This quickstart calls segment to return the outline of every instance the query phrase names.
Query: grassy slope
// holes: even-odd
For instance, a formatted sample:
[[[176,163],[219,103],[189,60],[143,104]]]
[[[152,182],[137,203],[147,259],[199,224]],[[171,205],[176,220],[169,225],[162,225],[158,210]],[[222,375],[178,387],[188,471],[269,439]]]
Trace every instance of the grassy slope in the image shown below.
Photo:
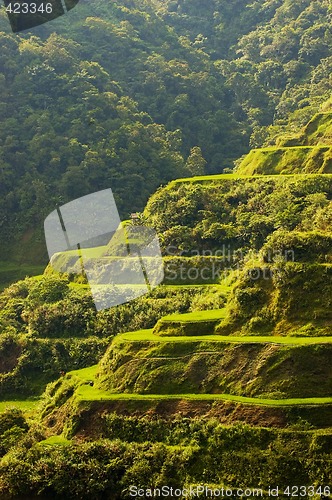
[[[253,405],[274,406],[317,405],[332,404],[332,397],[320,398],[304,398],[278,399],[255,398],[245,397],[226,394],[156,394],[130,394],[126,393],[118,394],[114,394],[87,386],[84,386],[79,388],[76,394],[78,398],[82,401],[120,400],[167,400],[174,399],[178,400],[215,401],[221,400],[226,401],[231,401],[240,403]]]
[[[38,399],[33,399],[29,400],[14,400],[0,401],[0,412],[2,412],[7,409],[12,408],[16,408],[22,410],[27,416],[31,415],[31,417],[38,406],[39,406],[40,402]]]
[[[313,118],[304,131],[303,136],[298,144],[290,144],[283,147],[267,148],[250,152],[243,161],[236,173],[211,176],[195,177],[188,179],[179,179],[170,183],[166,189],[170,190],[179,183],[200,183],[219,182],[252,178],[263,175],[268,179],[272,176],[277,176],[289,175],[293,177],[304,174],[308,175],[327,174],[331,171],[332,150],[330,146],[331,142],[326,139],[330,136],[331,115],[322,114]],[[142,342],[152,343],[159,342],[184,343],[202,342],[202,335],[191,335],[184,332],[183,327],[192,324],[201,332],[204,323],[211,323],[211,331],[207,330],[203,333],[213,333],[214,327],[212,320],[225,317],[226,310],[220,310],[216,312],[210,311],[206,313],[192,313],[188,315],[172,315],[161,319],[154,330],[129,333],[124,334],[116,339],[114,343],[137,343],[142,346]],[[327,344],[331,344],[331,337],[291,337],[259,336],[244,337],[234,336],[230,341],[230,337],[213,335],[204,335],[204,343],[219,342],[245,344],[265,344],[291,346],[305,346]],[[284,398],[281,400],[289,404],[296,404],[302,399]],[[199,399],[204,396],[196,394],[190,395],[186,394],[184,397]],[[84,388],[82,390],[92,395],[93,388]],[[177,330],[186,337],[171,334]],[[275,404],[275,400],[262,399],[270,404]],[[330,398],[322,398],[321,403],[330,402]],[[143,395],[138,396],[158,398],[158,395]],[[163,394],[163,398],[180,396],[172,394],[172,396]],[[120,395],[126,398],[134,397],[134,395]],[[213,395],[203,395],[206,397],[216,397]],[[223,398],[224,394],[217,396]]]
[[[294,146],[290,147],[273,147],[261,149],[254,149],[247,155],[238,168],[238,173],[244,175],[265,174],[263,175],[284,174],[300,174],[321,173],[319,174],[331,173],[332,169],[332,147],[328,146]]]
[[[332,112],[321,112],[316,114],[312,118],[304,128],[302,135],[307,145],[319,144],[332,145]]]
[[[332,337],[276,337],[268,336],[260,337],[256,336],[248,337],[235,337],[216,335],[206,335],[203,339],[201,335],[184,337],[179,336],[171,337],[162,337],[153,333],[153,330],[140,330],[142,331],[129,332],[116,336],[112,342],[112,346],[126,344],[130,346],[137,343],[141,346],[144,344],[151,347],[156,344],[185,344],[190,345],[195,344],[199,345],[204,339],[204,346],[211,346],[214,344],[239,344],[237,345],[250,344],[296,346],[320,345],[332,343]],[[279,404],[276,399],[272,400],[265,398],[251,398],[228,394],[183,394],[179,395],[173,394],[162,394],[159,399],[175,399],[173,398],[200,400],[209,399],[219,399],[254,404],[281,405],[285,404],[289,405],[308,404],[321,404],[331,402],[329,398],[295,398],[281,399]],[[158,399],[158,394],[113,394],[109,391],[105,391],[86,385],[80,387],[76,394],[79,399],[89,401],[93,401],[121,399]],[[9,407],[15,407],[21,409],[29,414],[39,405],[39,400],[27,400],[23,401],[13,400],[11,401],[2,401],[0,404],[0,412]],[[81,383],[85,384],[89,381],[94,381],[98,368],[98,364],[90,367],[68,373],[68,376],[78,377]],[[211,315],[211,311],[206,311],[207,315]],[[204,316],[204,312],[199,313]]]
[[[298,135],[281,138],[277,141],[277,146],[268,148],[254,149],[249,152],[242,161],[237,170],[237,174],[244,175],[249,175],[262,174],[266,175],[277,174],[310,174],[314,173],[327,174],[332,172],[332,113],[319,113],[315,115]]]
[[[263,180],[268,180],[270,177],[279,179],[284,178],[291,178],[295,179],[299,178],[303,178],[304,174],[307,177],[313,177],[321,175],[332,177],[332,174],[312,173],[297,172],[297,173],[292,172],[288,174],[282,174],[274,173],[266,175],[262,173],[257,173],[252,174],[244,172],[243,173],[238,169],[237,171],[231,174],[218,174],[202,176],[197,176],[186,178],[180,178],[170,182],[165,189],[172,190],[177,184],[190,183],[195,183],[202,184],[214,182],[220,182],[232,180],[237,181],[243,179],[247,180],[250,179],[255,179],[259,178]],[[266,148],[266,151],[274,150],[278,148]],[[260,150],[251,150],[254,151],[262,151]]]
[[[331,397],[332,374],[329,369],[329,362],[332,347],[331,343],[275,343],[272,338],[265,342],[239,342],[219,341],[201,336],[188,341],[171,341],[169,336],[165,342],[141,340],[133,342],[129,340],[112,344],[104,356],[98,368],[97,388],[115,393],[164,394],[230,394],[236,396],[254,397],[270,399],[306,398],[315,397]]]
[[[78,387],[75,394],[77,399],[82,402],[109,400],[152,400],[185,399],[201,401],[206,400],[219,400],[232,401],[240,403],[254,405],[277,406],[312,405],[332,404],[332,397],[318,398],[300,398],[278,399],[255,398],[245,397],[226,394],[130,394],[126,393],[118,394],[111,393],[110,391],[104,391],[86,384],[89,381],[94,381],[98,369],[98,365],[85,369],[73,371],[67,374],[79,378],[83,384]]]

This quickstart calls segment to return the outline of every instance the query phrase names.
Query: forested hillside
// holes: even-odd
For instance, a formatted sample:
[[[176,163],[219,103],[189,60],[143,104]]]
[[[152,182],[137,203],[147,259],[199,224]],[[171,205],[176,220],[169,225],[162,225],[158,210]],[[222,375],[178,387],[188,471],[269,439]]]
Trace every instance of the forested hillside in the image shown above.
[[[245,0],[211,0],[204,2],[185,0],[169,0],[157,2],[166,22],[175,28],[176,32],[189,37],[195,46],[207,53],[217,69],[235,94],[238,109],[244,111],[247,120],[250,124],[252,131],[250,143],[255,147],[275,140],[285,128],[291,130],[305,124],[323,101],[330,98],[331,49],[331,3],[327,0],[316,1],[310,0],[277,0],[249,2]]]
[[[81,0],[70,13],[29,33],[11,34],[4,9],[0,10],[0,242],[0,500],[121,500],[133,497],[133,487],[141,498],[161,497],[158,491],[166,485],[177,498],[188,499],[188,489],[201,498],[299,498],[317,500],[332,498],[332,374],[331,370],[332,338],[332,125],[330,71],[332,58],[331,3],[327,0],[120,0]],[[112,188],[127,231],[126,244],[140,245],[135,226],[152,226],[159,236],[165,273],[163,282],[143,297],[97,312],[88,280],[76,251],[59,252],[46,267],[43,219],[58,205],[103,188]],[[101,275],[122,243],[114,237],[107,245],[85,250],[86,264],[96,259]],[[99,284],[99,292],[124,294],[138,284],[126,281],[110,292],[109,283]],[[209,489],[197,494],[198,484]]]
[[[42,220],[57,204],[106,187],[113,188],[122,216],[127,217],[130,212],[142,209],[148,197],[159,185],[179,176],[222,172],[252,146],[273,142],[276,134],[301,127],[329,96],[330,62],[332,46],[330,19],[331,6],[327,0],[319,2],[308,0],[258,2],[213,0],[202,3],[198,1],[133,1],[117,3],[97,1],[83,2],[68,15],[28,33],[10,35],[5,11],[1,10],[1,101],[0,232],[2,243],[2,259],[24,262],[45,262],[45,249],[41,232]]]

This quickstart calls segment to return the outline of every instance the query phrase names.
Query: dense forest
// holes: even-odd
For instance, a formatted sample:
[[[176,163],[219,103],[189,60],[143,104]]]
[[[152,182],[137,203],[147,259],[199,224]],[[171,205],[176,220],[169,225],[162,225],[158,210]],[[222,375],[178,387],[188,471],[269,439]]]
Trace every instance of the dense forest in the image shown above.
[[[143,209],[148,197],[159,185],[177,177],[206,173],[217,173],[232,167],[235,160],[248,151],[249,147],[272,143],[277,133],[300,128],[329,96],[330,61],[332,45],[329,2],[308,0],[259,2],[211,0],[203,3],[198,1],[136,2],[104,2],[96,0],[92,3],[83,2],[67,16],[25,34],[10,34],[5,12],[1,11],[2,48],[1,59],[1,156],[0,187],[1,191],[0,226],[3,254],[17,256],[17,260],[45,261],[45,249],[40,231],[42,221],[55,205],[111,185],[123,218],[133,211]],[[22,237],[27,249],[25,256],[20,252]]]
[[[143,498],[160,497],[158,491],[167,486],[177,498],[188,498],[188,493],[203,485],[216,497],[332,499],[332,375],[331,371],[332,279],[332,108],[331,85],[332,52],[331,3],[327,0],[81,0],[70,13],[30,31],[12,35],[4,8],[0,9],[0,244],[0,500],[60,499],[119,500],[137,495]],[[42,222],[59,205],[104,188],[111,188],[126,228],[143,224],[157,231],[164,263],[164,281],[146,295],[119,306],[97,311],[87,278],[70,251],[60,253],[48,265]],[[97,250],[111,259],[117,242]],[[56,272],[58,258],[66,272]],[[205,488],[199,497],[212,497]]]

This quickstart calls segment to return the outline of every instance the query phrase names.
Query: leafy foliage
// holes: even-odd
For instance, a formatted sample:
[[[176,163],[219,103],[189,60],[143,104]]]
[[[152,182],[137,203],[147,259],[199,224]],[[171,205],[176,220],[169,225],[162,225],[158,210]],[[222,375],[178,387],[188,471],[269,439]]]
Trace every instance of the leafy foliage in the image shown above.
[[[219,172],[247,150],[249,130],[253,130],[251,145],[272,144],[285,128],[288,134],[301,127],[330,95],[329,77],[332,43],[330,22],[331,8],[329,1],[304,0],[263,2],[211,0],[205,5],[185,0],[159,1],[125,1],[120,4],[96,1],[93,18],[87,3],[82,2],[77,20],[64,18],[58,21],[58,32],[53,34],[52,23],[43,27],[39,36],[1,34],[3,50],[1,56],[2,122],[0,186],[0,234],[7,250],[6,259],[13,253],[18,257],[21,251],[17,244],[25,234],[25,260],[39,261],[46,256],[42,241],[36,241],[41,234],[27,231],[40,226],[41,220],[57,204],[109,186],[113,188],[122,215],[142,209],[148,197],[157,187],[173,178],[195,172]],[[1,22],[5,31],[6,21],[3,12]],[[27,243],[33,234],[35,242]]]
[[[327,483],[330,474],[331,431],[311,430],[312,421],[325,426],[329,408],[321,406],[314,420],[306,421],[304,408],[290,408],[282,423],[296,420],[299,431],[224,425],[214,421],[180,418],[154,419],[113,415],[100,399],[101,411],[92,399],[80,405],[74,390],[136,391],[147,394],[226,392],[272,398],[327,395],[331,384],[330,345],[242,343],[173,342],[154,343],[141,339],[107,345],[116,333],[153,327],[165,314],[191,312],[191,321],[164,318],[155,331],[164,324],[178,333],[209,333],[223,317],[217,332],[240,335],[331,335],[331,258],[332,176],[324,175],[268,176],[277,173],[331,173],[331,116],[330,81],[332,49],[331,6],[328,0],[227,1],[223,0],[123,0],[120,4],[95,0],[93,16],[89,2],[82,1],[77,19],[60,18],[56,32],[47,24],[37,34],[7,35],[3,9],[0,14],[2,49],[0,59],[1,122],[0,143],[0,237],[3,244],[1,259],[41,262],[46,254],[41,237],[41,221],[56,205],[111,185],[122,216],[142,209],[149,195],[159,186],[178,177],[220,172],[248,150],[249,141],[254,146],[277,144],[275,148],[252,151],[242,162],[238,174],[263,173],[266,178],[229,176],[175,181],[151,196],[141,220],[157,228],[168,263],[200,269],[214,259],[239,274],[233,274],[233,287],[226,309],[224,293],[205,287],[160,287],[150,295],[113,309],[96,313],[87,286],[50,273],[41,279],[26,279],[7,288],[0,296],[0,397],[40,394],[50,380],[41,415],[32,426],[18,410],[8,410],[0,416],[1,450],[0,489],[8,498],[36,496],[50,498],[125,498],[133,482],[142,487],[183,486],[199,483],[268,488],[272,482],[282,485]],[[93,428],[94,441],[71,443],[62,436],[45,438],[54,429],[71,439]],[[65,371],[85,368],[85,381]],[[213,307],[212,321],[195,321]],[[323,102],[323,112],[314,116],[303,130],[299,130]],[[89,377],[97,369],[96,389],[90,388]],[[239,418],[239,408],[228,418]],[[222,418],[232,410],[226,406]]]
[[[205,297],[221,302],[223,296],[206,287],[186,287],[180,288],[172,287],[158,288],[149,295],[126,304],[97,313],[89,289],[75,284],[69,286],[68,278],[55,275],[46,275],[41,279],[28,279],[13,284],[0,295],[1,312],[0,317],[0,397],[7,397],[14,394],[29,394],[40,393],[49,381],[59,377],[60,372],[81,368],[97,363],[106,349],[111,338],[118,333],[145,328],[152,328],[161,317],[167,314],[176,312],[183,313],[189,311],[190,307],[201,307]]]
[[[171,183],[167,188],[159,190],[151,197],[144,212],[149,223],[155,227],[159,233],[165,253],[189,255],[194,251],[202,255],[208,250],[214,255],[223,256],[231,264],[250,250],[259,250],[268,236],[279,230],[290,231],[301,228],[329,230],[328,219],[331,207],[332,191],[332,178],[327,176],[309,176],[275,177],[239,179],[220,179],[207,182],[190,182],[190,180]]]
[[[321,433],[300,432],[289,430],[284,432],[251,427],[242,424],[226,427],[213,420],[207,421],[196,419],[179,419],[171,421],[152,421],[111,415],[106,418],[103,427],[111,439],[100,439],[96,441],[63,446],[35,445],[28,449],[23,446],[12,450],[1,467],[0,483],[2,491],[12,498],[20,494],[50,496],[54,498],[72,499],[87,496],[96,500],[107,497],[117,499],[130,497],[126,493],[132,485],[146,489],[161,488],[164,484],[174,489],[197,485],[197,478],[204,476],[205,483],[209,486],[227,483],[228,487],[239,488],[257,487],[267,489],[271,483],[271,474],[281,488],[301,482],[316,485],[316,477],[325,484],[331,472],[328,452],[329,432]]]

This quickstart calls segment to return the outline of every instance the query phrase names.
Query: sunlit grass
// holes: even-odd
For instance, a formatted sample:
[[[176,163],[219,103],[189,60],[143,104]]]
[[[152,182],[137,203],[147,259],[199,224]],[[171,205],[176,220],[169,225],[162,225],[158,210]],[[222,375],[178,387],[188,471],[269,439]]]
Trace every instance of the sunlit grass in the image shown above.
[[[168,291],[186,290],[195,289],[216,289],[223,293],[228,294],[230,290],[230,286],[226,284],[211,283],[203,284],[171,284],[173,285],[165,284],[161,284],[154,288],[153,287],[153,291],[163,290]],[[70,281],[69,286],[76,289],[82,289],[82,290],[91,288],[89,284],[84,283],[86,284],[71,282]],[[131,285],[123,284],[117,284],[116,287],[126,287],[130,286],[132,288],[141,288],[145,289],[147,285],[137,284],[129,284]],[[111,286],[110,284],[93,284],[94,288],[98,288],[98,287],[102,289]]]
[[[124,342],[140,342],[144,341],[149,342],[176,342],[180,343],[185,342],[204,342],[208,341],[213,342],[250,344],[253,343],[269,344],[288,345],[302,345],[323,344],[332,343],[332,337],[295,337],[287,336],[283,337],[279,336],[233,336],[211,335],[181,336],[172,336],[164,337],[154,334],[152,329],[146,329],[133,332],[128,332],[117,335],[113,340],[113,343]]]
[[[7,409],[16,408],[22,410],[23,412],[28,413],[32,412],[36,409],[39,404],[39,400],[37,399],[35,400],[16,400],[0,401],[0,412],[2,412],[6,410]]]
[[[142,394],[120,393],[113,393],[109,391],[99,389],[92,385],[87,384],[88,381],[94,381],[98,366],[95,365],[90,367],[70,372],[70,375],[78,377],[82,382],[77,388],[75,392],[75,399],[79,402],[104,401],[117,401],[182,400],[209,401],[230,401],[243,404],[269,406],[303,406],[332,404],[332,397],[302,398],[269,399],[265,398],[240,396],[229,394],[199,394],[195,393],[189,394]],[[332,337],[326,338],[316,338],[264,337],[223,337],[215,335],[213,336],[204,336],[204,341],[206,340],[228,342],[234,342],[272,343],[302,345],[312,343],[320,343],[332,342]],[[115,341],[123,340],[128,341],[133,341],[152,340],[158,342],[173,342],[199,341],[203,340],[200,336],[188,338],[170,337],[166,339],[153,335],[152,330],[143,330],[139,332],[128,333],[119,335]]]
[[[94,379],[98,366],[99,365],[94,365],[89,367],[77,370],[74,370],[67,373],[74,376],[78,376],[81,379],[85,381],[92,380]]]
[[[302,398],[280,399],[272,399],[238,396],[227,394],[134,394],[126,393],[116,394],[100,390],[87,385],[82,385],[77,389],[76,394],[77,398],[82,401],[113,401],[140,400],[144,401],[155,400],[159,401],[164,400],[183,400],[206,401],[230,401],[244,404],[270,406],[299,406],[332,404],[332,397],[316,398]]]
[[[64,437],[60,435],[56,435],[48,438],[39,442],[38,444],[44,446],[67,446],[71,444],[71,441],[64,438]]]
[[[79,257],[80,255],[84,253],[84,256],[88,258],[98,257],[104,254],[107,249],[107,245],[104,245],[100,246],[86,248],[82,248],[79,252],[77,248],[70,250],[68,250],[54,254],[55,258],[59,256],[75,256]]]
[[[162,317],[160,321],[165,322],[197,322],[213,320],[224,319],[226,316],[226,308],[209,310],[200,311],[196,311],[188,313],[182,314],[173,314]]]
[[[270,174],[266,175],[262,174],[256,174],[252,175],[248,174],[237,174],[235,171],[234,173],[224,174],[217,174],[202,176],[197,176],[186,178],[182,178],[176,179],[172,181],[168,184],[167,189],[171,189],[174,185],[184,183],[201,183],[209,182],[234,180],[247,179],[255,179],[260,178],[267,181],[272,178],[285,178],[283,177],[292,178],[303,178],[305,175],[305,178],[321,176],[328,177],[332,177],[332,174],[305,173],[301,174],[300,173],[292,174]],[[298,148],[299,149],[308,148],[308,146],[293,146],[295,147],[288,148],[274,147],[250,151],[269,151],[285,149],[285,150]]]

